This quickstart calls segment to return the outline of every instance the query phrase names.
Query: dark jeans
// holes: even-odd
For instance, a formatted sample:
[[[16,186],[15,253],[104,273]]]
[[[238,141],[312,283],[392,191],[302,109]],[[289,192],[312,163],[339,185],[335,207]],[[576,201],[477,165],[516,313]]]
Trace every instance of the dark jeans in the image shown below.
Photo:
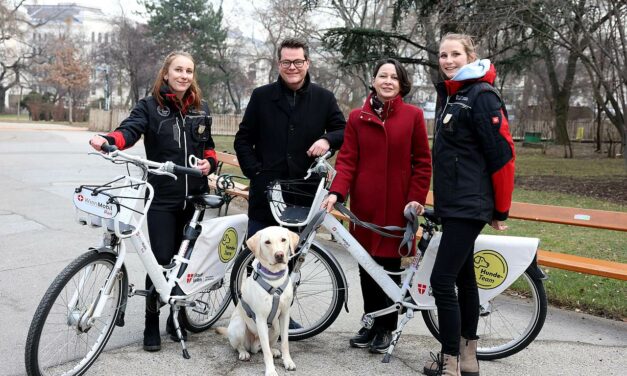
[[[364,304],[364,312],[368,313],[383,309],[388,307],[394,303],[385,293],[366,271],[359,265],[359,271],[362,293]],[[398,321],[398,314],[395,310],[395,312],[382,316],[376,318],[373,328],[377,328],[392,331],[396,329]],[[397,272],[400,270],[401,258],[394,258],[372,257],[379,265],[383,266],[385,270]],[[400,283],[401,275],[389,275],[397,284]]]
[[[278,226],[278,224],[274,221],[262,221],[251,219],[249,219],[248,224],[247,237],[249,238],[259,231],[267,227],[274,226]]]
[[[430,280],[437,308],[439,321],[440,339],[443,353],[451,355],[459,355],[459,349],[460,335],[467,339],[478,339],[476,334],[479,315],[479,300],[474,268],[473,253],[475,240],[486,223],[471,219],[449,218],[442,218],[442,236],[437,255]],[[457,285],[457,295],[454,289]]]

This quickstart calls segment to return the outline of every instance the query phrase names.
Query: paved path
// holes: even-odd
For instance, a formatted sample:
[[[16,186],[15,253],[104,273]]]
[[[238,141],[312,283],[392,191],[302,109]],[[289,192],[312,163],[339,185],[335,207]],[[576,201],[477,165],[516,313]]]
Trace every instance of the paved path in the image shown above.
[[[63,267],[93,244],[98,236],[97,230],[82,227],[74,222],[74,210],[70,199],[73,188],[79,183],[103,181],[119,173],[114,166],[96,156],[86,156],[90,149],[87,142],[92,133],[75,127],[0,123],[0,251],[3,259],[0,265],[0,334],[0,375],[24,375],[24,343],[31,318],[41,297],[51,281]],[[544,328],[537,340],[521,353],[502,360],[481,363],[482,375],[625,375],[627,367],[627,324],[551,308]],[[347,341],[359,327],[361,301],[356,266],[344,251],[337,250],[336,255],[342,264],[349,280],[349,314],[343,311],[336,322],[322,335],[290,345],[298,371],[288,373],[277,363],[280,375],[419,375],[424,358],[438,346],[426,329],[420,317],[409,323],[390,364],[381,364],[381,357],[348,347]],[[141,297],[129,300],[125,327],[116,329],[108,346],[88,374],[97,375],[168,375],[172,374],[243,375],[263,375],[263,362],[260,355],[254,356],[251,362],[240,362],[226,339],[211,331],[190,336],[189,348],[192,359],[186,361],[180,354],[180,346],[165,337],[162,351],[155,354],[145,353],[141,348],[143,305]],[[131,253],[128,259],[130,282],[141,286],[144,277],[135,254]],[[217,324],[225,327],[229,323],[224,319]],[[142,154],[142,147],[136,147],[135,151]]]

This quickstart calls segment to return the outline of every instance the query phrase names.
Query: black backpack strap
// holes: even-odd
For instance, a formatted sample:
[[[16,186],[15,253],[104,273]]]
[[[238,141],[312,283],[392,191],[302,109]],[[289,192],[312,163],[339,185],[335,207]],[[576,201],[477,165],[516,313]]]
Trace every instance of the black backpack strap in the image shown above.
[[[471,86],[468,92],[469,97],[473,98],[473,103],[471,103],[471,106],[474,106],[474,101],[481,93],[486,92],[491,92],[495,94],[498,98],[501,104],[501,108],[506,118],[508,119],[508,115],[506,107],[501,95],[498,89],[497,89],[492,85],[486,82],[479,82]]]

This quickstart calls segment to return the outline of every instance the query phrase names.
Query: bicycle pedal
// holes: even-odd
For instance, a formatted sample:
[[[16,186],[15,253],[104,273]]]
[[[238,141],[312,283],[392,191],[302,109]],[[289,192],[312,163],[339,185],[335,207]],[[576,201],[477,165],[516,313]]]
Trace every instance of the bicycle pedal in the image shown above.
[[[362,326],[366,328],[367,329],[372,329],[372,328],[374,325],[374,321],[375,321],[374,317],[367,315],[363,315],[361,320]]]
[[[131,297],[137,295],[141,296],[146,297],[150,294],[149,290],[134,289],[134,285],[130,284],[129,286],[129,290],[128,297]]]

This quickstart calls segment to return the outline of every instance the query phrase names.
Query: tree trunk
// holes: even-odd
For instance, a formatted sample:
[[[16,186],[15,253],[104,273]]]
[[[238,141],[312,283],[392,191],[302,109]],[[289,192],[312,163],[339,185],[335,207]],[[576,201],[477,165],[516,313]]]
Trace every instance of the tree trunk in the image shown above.
[[[5,96],[8,89],[8,88],[1,86],[0,87],[0,113],[4,113],[5,109]]]
[[[595,152],[601,152],[602,144],[602,110],[601,106],[597,102],[596,109],[596,121],[595,119],[596,125],[596,145]]]
[[[572,148],[569,137],[568,132],[567,125],[569,106],[568,107],[569,96],[565,95],[561,95],[556,98],[556,102],[554,114],[555,114],[555,130],[556,144],[564,146],[564,158],[573,158]]]
[[[69,96],[69,112],[68,116],[69,124],[72,124],[73,122],[73,115],[72,111],[73,107],[73,102],[71,94]]]

